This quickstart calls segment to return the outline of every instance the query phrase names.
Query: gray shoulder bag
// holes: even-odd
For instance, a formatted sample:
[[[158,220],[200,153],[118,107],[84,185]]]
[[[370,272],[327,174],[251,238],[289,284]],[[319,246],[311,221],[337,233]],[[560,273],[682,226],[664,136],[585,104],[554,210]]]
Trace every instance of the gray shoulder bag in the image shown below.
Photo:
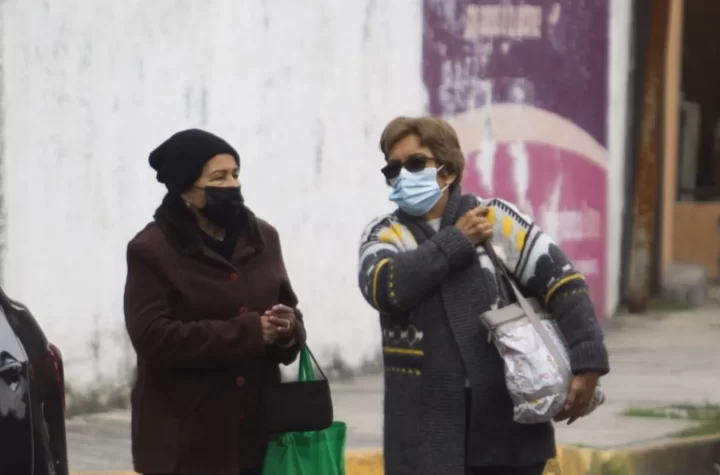
[[[488,340],[494,343],[504,361],[506,382],[514,407],[514,421],[521,423],[533,424],[550,421],[563,410],[569,392],[572,376],[567,348],[552,316],[537,299],[522,295],[512,277],[497,256],[491,244],[487,242],[483,245],[495,268],[499,295],[508,288],[516,301],[505,307],[489,311],[479,316],[480,320],[488,329]],[[604,401],[604,393],[599,384],[586,416]]]

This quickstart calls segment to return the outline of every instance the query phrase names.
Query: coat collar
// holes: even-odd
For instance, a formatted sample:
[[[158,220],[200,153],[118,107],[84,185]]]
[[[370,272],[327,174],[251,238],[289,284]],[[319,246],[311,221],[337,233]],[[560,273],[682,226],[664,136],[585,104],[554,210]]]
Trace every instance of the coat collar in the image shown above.
[[[239,263],[264,251],[265,243],[259,230],[257,219],[250,209],[246,209],[248,216],[246,224],[239,234],[230,263],[211,249],[204,245],[202,232],[197,225],[195,218],[181,201],[165,198],[154,214],[154,220],[170,245],[183,255],[196,257],[203,256],[226,265],[231,265]]]

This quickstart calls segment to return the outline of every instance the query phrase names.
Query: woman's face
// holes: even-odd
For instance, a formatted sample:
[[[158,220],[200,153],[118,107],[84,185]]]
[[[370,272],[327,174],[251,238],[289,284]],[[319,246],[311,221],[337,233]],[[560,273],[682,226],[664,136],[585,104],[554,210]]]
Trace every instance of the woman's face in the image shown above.
[[[388,155],[387,164],[392,165],[400,163],[411,171],[418,171],[423,168],[437,168],[438,164],[432,152],[429,148],[422,145],[420,139],[417,135],[411,134],[401,140],[389,151]],[[442,171],[438,173],[437,180],[440,187],[443,188],[454,181],[456,175]],[[418,166],[413,166],[412,162],[417,162]]]
[[[239,187],[239,168],[233,156],[229,154],[220,154],[215,156],[205,164],[201,175],[196,181],[190,189],[183,194],[183,199],[199,209],[205,208],[205,194],[204,189],[207,187]]]

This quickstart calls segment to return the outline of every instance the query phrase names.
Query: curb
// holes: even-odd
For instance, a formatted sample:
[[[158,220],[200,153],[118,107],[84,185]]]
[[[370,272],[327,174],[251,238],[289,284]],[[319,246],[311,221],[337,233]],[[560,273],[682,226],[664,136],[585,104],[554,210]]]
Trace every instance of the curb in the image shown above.
[[[557,457],[548,462],[544,475],[684,475],[692,474],[699,475],[720,473],[720,435],[714,436],[691,438],[665,442],[642,447],[620,450],[601,450],[589,448],[562,445],[557,447]],[[370,451],[360,452],[355,451],[346,453],[346,475],[384,475],[382,451]],[[72,472],[71,475],[138,475],[131,471],[87,471],[85,472]]]
[[[720,435],[710,436],[673,440],[625,449],[605,450],[567,446],[558,446],[557,458],[549,462],[544,475],[692,475],[720,474]]]

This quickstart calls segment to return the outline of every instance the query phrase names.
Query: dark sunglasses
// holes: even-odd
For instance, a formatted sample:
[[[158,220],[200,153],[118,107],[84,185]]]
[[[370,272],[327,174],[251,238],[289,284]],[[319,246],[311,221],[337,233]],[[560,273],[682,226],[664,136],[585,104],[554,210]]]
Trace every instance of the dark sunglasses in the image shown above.
[[[384,175],[388,183],[398,177],[402,169],[403,168],[412,173],[414,173],[425,169],[428,161],[435,161],[435,158],[426,156],[421,154],[415,154],[407,157],[404,161],[398,160],[389,160],[386,166],[381,169],[382,174]]]

